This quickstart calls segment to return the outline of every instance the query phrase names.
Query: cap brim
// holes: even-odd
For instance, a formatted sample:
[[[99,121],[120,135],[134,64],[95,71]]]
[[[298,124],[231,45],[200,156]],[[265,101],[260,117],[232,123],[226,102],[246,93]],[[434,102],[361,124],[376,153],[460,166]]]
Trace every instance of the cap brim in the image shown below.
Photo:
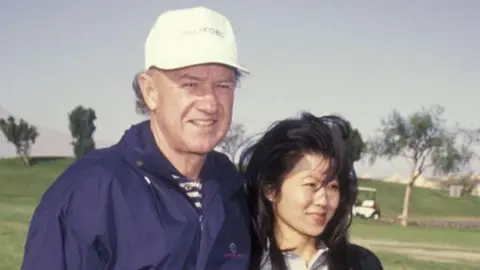
[[[175,65],[165,65],[159,64],[161,65],[154,64],[155,67],[164,70],[173,70],[193,66],[207,64],[219,64],[228,66],[236,69],[240,72],[245,75],[249,75],[250,71],[242,66],[236,63],[233,63],[229,61],[219,60],[200,60],[196,61],[190,61],[187,63],[178,63]]]

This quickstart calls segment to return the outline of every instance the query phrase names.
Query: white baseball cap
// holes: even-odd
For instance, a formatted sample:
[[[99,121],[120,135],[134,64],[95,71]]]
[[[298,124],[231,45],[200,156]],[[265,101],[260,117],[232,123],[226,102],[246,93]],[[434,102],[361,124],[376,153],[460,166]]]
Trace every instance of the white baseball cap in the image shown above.
[[[145,68],[156,67],[160,69],[170,70],[199,64],[214,63],[223,64],[235,68],[241,72],[247,74],[250,72],[238,63],[238,55],[235,35],[229,20],[224,16],[213,10],[203,7],[193,7],[195,8],[180,9],[168,11],[163,13],[158,17],[149,34],[146,40],[145,47]]]

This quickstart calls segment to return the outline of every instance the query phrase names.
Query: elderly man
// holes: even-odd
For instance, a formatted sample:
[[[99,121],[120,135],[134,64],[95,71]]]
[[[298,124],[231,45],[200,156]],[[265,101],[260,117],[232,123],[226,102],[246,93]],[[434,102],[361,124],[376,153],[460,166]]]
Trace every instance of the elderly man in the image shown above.
[[[192,270],[247,269],[250,250],[249,217],[242,177],[226,156],[212,150],[226,135],[231,123],[234,92],[240,74],[248,73],[237,61],[237,47],[233,30],[228,19],[216,12],[204,7],[167,11],[160,15],[147,38],[145,46],[145,71],[135,77],[134,87],[149,116],[149,120],[135,125],[125,132],[119,143],[109,148],[93,151],[75,162],[49,187],[34,213],[27,238],[22,270],[96,269],[113,269],[124,270],[157,269]]]

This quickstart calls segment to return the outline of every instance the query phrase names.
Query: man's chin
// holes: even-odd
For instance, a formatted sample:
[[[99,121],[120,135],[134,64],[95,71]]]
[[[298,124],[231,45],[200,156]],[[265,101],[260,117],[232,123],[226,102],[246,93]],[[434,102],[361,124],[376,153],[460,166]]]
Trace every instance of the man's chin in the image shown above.
[[[207,154],[212,151],[213,151],[216,145],[210,142],[205,142],[207,143],[201,143],[203,144],[197,143],[188,145],[187,150],[188,148],[188,151],[194,154],[203,155]]]

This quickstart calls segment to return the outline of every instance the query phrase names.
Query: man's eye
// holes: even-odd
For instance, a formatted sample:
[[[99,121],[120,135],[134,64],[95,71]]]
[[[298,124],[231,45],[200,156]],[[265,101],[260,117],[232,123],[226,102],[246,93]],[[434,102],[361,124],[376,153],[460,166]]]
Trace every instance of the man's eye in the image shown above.
[[[190,82],[182,84],[182,88],[195,88],[199,85],[198,84],[193,82]]]
[[[218,84],[217,87],[223,89],[233,89],[234,87],[230,84]]]

